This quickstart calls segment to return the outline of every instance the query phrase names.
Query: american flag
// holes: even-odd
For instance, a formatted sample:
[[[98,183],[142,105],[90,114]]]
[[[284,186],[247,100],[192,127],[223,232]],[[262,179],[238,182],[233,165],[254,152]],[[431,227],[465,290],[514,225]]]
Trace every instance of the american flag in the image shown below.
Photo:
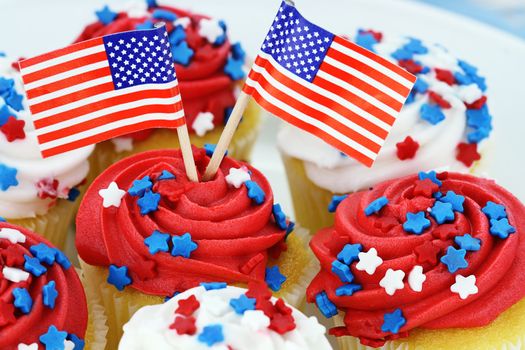
[[[82,42],[20,62],[20,68],[41,151],[44,158],[136,131],[151,128],[177,128],[185,123],[183,108],[173,64],[171,49],[165,26],[153,29],[132,31],[114,34]]]
[[[416,77],[393,63],[343,38],[333,34],[303,18],[296,8],[283,2],[250,72],[243,91],[253,97],[262,107],[292,124],[319,137],[348,155],[368,166],[372,165],[414,84]]]

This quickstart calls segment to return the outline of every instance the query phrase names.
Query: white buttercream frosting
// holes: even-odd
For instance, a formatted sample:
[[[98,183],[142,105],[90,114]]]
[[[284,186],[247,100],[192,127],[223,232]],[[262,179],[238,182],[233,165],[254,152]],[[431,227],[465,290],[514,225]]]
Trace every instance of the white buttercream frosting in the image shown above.
[[[40,152],[21,80],[20,73],[11,66],[13,60],[0,56],[0,78],[13,79],[15,88],[17,93],[24,96],[22,103],[24,108],[18,112],[8,105],[4,97],[0,96],[0,108],[6,105],[10,112],[19,120],[25,120],[25,138],[9,142],[4,134],[0,131],[0,164],[16,169],[16,179],[19,185],[11,186],[4,191],[0,189],[0,216],[10,219],[33,217],[40,214],[45,214],[54,202],[53,198],[39,199],[37,185],[42,180],[52,181],[58,179],[58,198],[67,198],[69,190],[78,185],[85,179],[89,169],[89,165],[87,159],[95,147],[90,146],[49,158],[43,159]]]
[[[196,287],[178,295],[163,304],[144,307],[138,310],[124,327],[124,334],[119,345],[119,350],[162,350],[191,349],[196,350],[223,349],[248,350],[309,350],[317,350],[332,349],[325,335],[325,327],[319,324],[315,317],[308,317],[292,307],[292,313],[296,326],[292,331],[280,334],[268,328],[271,320],[260,310],[249,310],[239,315],[230,305],[230,301],[237,298],[246,293],[246,289],[229,286],[221,289],[207,290],[203,287]],[[179,335],[176,330],[169,328],[177,316],[175,311],[178,307],[179,300],[184,300],[191,296],[195,296],[201,305],[192,315],[196,320],[196,331],[194,335]],[[204,327],[209,325],[221,325],[224,340],[209,346],[198,339]]]
[[[469,168],[456,159],[458,144],[467,140],[468,133],[474,131],[467,126],[466,103],[471,103],[482,97],[483,93],[476,84],[462,85],[450,85],[437,79],[434,68],[463,73],[457,59],[440,45],[425,45],[429,52],[422,54],[415,54],[412,58],[430,69],[427,73],[418,74],[418,78],[428,84],[429,90],[437,93],[452,106],[442,110],[446,118],[438,124],[433,125],[420,117],[420,107],[429,101],[428,93],[416,93],[413,101],[404,106],[372,168],[368,168],[355,160],[342,155],[339,151],[318,138],[295,127],[288,125],[284,126],[278,136],[278,146],[285,155],[303,160],[307,177],[318,186],[335,193],[346,193],[369,188],[382,181],[430,169],[443,169],[460,172],[468,172]],[[375,52],[395,62],[391,54],[408,43],[410,39],[391,35],[386,32],[380,42],[373,46]],[[401,161],[397,156],[396,144],[404,141],[407,136],[411,137],[420,145],[414,158]],[[479,144],[478,150],[482,149],[485,140]]]

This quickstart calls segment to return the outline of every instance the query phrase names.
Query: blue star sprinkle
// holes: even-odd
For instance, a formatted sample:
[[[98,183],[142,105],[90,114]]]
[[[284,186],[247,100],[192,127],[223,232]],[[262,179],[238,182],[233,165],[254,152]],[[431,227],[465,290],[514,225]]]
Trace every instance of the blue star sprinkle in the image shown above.
[[[170,239],[170,235],[161,232],[155,229],[151,235],[144,239],[144,243],[148,248],[150,254],[155,254],[159,252],[169,252],[169,247],[168,243]]]
[[[175,175],[170,172],[166,170],[163,170],[161,174],[158,178],[158,180],[166,180],[175,179],[176,177]]]
[[[0,109],[0,126],[2,126],[7,122],[9,117],[14,115],[12,114],[7,105],[3,105]]]
[[[0,188],[2,191],[6,191],[9,187],[18,185],[18,181],[16,177],[17,173],[17,169],[9,167],[9,166],[2,164],[0,164]]]
[[[248,191],[248,197],[257,204],[259,205],[263,203],[265,199],[265,193],[256,182],[252,180],[247,180],[249,181],[244,182],[244,184]]]
[[[463,60],[458,60],[458,64],[466,74],[471,75],[473,75],[477,74],[478,68],[474,66]]]
[[[122,291],[126,285],[130,285],[132,281],[128,274],[128,268],[125,266],[119,267],[115,265],[111,264],[109,267],[109,274],[107,280],[108,283],[114,285],[117,290]]]
[[[173,247],[170,255],[177,256],[181,256],[185,258],[189,258],[192,252],[197,249],[198,245],[191,238],[190,233],[186,233],[181,236],[173,236],[172,239]]]
[[[342,201],[348,197],[348,194],[345,194],[341,195],[334,195],[331,200],[331,201],[328,206],[328,211],[332,213],[336,211],[337,208]]]
[[[426,103],[421,106],[420,110],[420,114],[421,118],[427,121],[433,125],[437,125],[438,124],[445,119],[445,116],[441,109],[438,105],[433,105]]]
[[[31,257],[27,255],[24,255],[25,262],[24,265],[24,269],[36,277],[38,277],[45,273],[47,270],[47,268],[41,264],[39,259],[37,258]]]
[[[449,246],[445,255],[441,257],[440,261],[447,266],[448,271],[451,273],[455,273],[457,270],[468,267],[468,263],[465,259],[466,251],[465,249],[457,249],[451,246]]]
[[[447,203],[440,201],[436,201],[431,209],[430,214],[436,221],[438,224],[442,224],[446,222],[453,221],[455,217],[452,204],[451,203]]]
[[[213,44],[216,45],[223,45],[226,40],[226,34],[227,28],[226,24],[223,20],[219,20],[218,25],[222,28],[223,32],[220,36],[219,35]]]
[[[51,281],[42,287],[43,303],[44,305],[51,309],[54,309],[55,305],[56,298],[58,297],[58,293],[56,289],[56,285],[55,281]]]
[[[74,202],[78,198],[80,194],[80,190],[77,188],[74,187],[70,189],[68,193],[68,197],[67,200],[71,202]]]
[[[437,178],[437,173],[433,170],[427,173],[425,172],[419,172],[418,176],[419,180],[429,179],[440,187],[442,186],[442,182]]]
[[[143,30],[152,29],[153,27],[153,22],[149,20],[147,20],[142,23],[137,24],[135,27],[136,30]]]
[[[286,280],[286,277],[282,274],[281,274],[278,266],[277,265],[275,266],[266,268],[265,280],[269,288],[276,292],[280,290],[282,285]]]
[[[25,314],[29,314],[31,310],[33,305],[33,301],[27,289],[23,288],[17,288],[13,289],[12,294],[14,298],[14,303],[13,303],[15,307]]]
[[[232,58],[234,57],[229,57],[226,64],[224,68],[224,73],[228,75],[232,80],[239,80],[243,78],[244,78],[245,74],[243,70],[244,60],[238,59]]]
[[[478,143],[489,136],[492,129],[492,127],[486,127],[488,128],[482,127],[484,128],[479,128],[476,130],[467,134],[467,141],[470,143]]]
[[[360,31],[355,38],[355,42],[356,44],[373,52],[375,52],[374,47],[374,45],[378,42],[372,33],[364,32]]]
[[[491,201],[488,201],[485,206],[485,207],[482,208],[482,212],[490,219],[493,219],[498,220],[502,218],[506,218],[507,216],[506,209],[503,205],[495,203]]]
[[[492,129],[491,121],[492,123],[492,118],[489,112],[487,105],[485,104],[482,108],[478,109],[470,109],[466,111],[467,121],[467,125],[471,127],[476,129],[483,128]]]
[[[209,291],[210,290],[214,290],[223,289],[227,287],[227,283],[225,282],[201,282],[200,285],[201,286],[205,288],[205,290]]]
[[[179,25],[170,33],[169,38],[169,40],[172,46],[178,45],[180,43],[184,40],[186,39],[186,33],[183,27]]]
[[[466,250],[467,251],[476,251],[480,250],[481,242],[481,240],[473,237],[469,234],[466,234],[462,236],[456,236],[454,240],[457,245],[462,249]]]
[[[53,264],[55,261],[55,248],[52,248],[48,246],[44,243],[39,243],[39,244],[31,246],[30,248],[30,252],[42,263],[46,263],[49,265]]]
[[[246,54],[240,42],[237,42],[231,46],[231,49],[232,57],[237,60],[244,60],[246,55]]]
[[[173,46],[172,47],[172,53],[174,62],[182,65],[187,66],[190,62],[194,54],[194,51],[190,48],[188,46],[187,42],[183,41],[178,44]]]
[[[149,176],[146,176],[141,179],[137,180],[134,180],[133,183],[132,187],[128,190],[128,192],[131,196],[135,196],[142,197],[145,193],[147,190],[151,190],[153,184],[151,181]]]
[[[284,213],[281,208],[280,204],[274,204],[272,208],[272,210],[273,216],[278,227],[282,230],[288,229],[287,228],[286,216]]]
[[[335,294],[338,296],[350,296],[354,294],[356,292],[362,289],[362,286],[358,284],[346,284],[336,289]]]
[[[162,19],[171,22],[175,21],[177,18],[176,14],[170,11],[162,9],[155,9],[152,14],[152,17],[156,19]]]
[[[389,201],[388,200],[387,198],[383,196],[378,198],[370,203],[365,209],[365,215],[368,216],[379,212],[383,207],[387,205]]]
[[[103,23],[105,25],[107,25],[114,21],[118,14],[114,12],[106,5],[102,10],[96,11],[96,15],[99,21]]]
[[[55,261],[65,269],[69,269],[71,267],[71,263],[67,256],[61,251],[59,249],[55,248]]]
[[[140,208],[140,211],[141,215],[145,215],[151,212],[153,212],[157,210],[161,197],[161,195],[152,191],[147,190],[143,197],[138,199],[137,203]]]
[[[13,89],[14,85],[14,79],[4,78],[5,77],[0,77],[0,95],[3,95],[10,92]]]
[[[321,312],[326,318],[330,318],[334,316],[338,313],[336,306],[330,301],[326,293],[327,292],[322,291],[315,296],[315,301],[318,308]]]
[[[459,72],[455,72],[454,75],[455,80],[458,85],[469,85],[475,82],[473,80],[470,76],[466,75],[468,74],[463,74]]]
[[[410,38],[408,43],[404,45],[405,49],[416,54],[426,54],[429,50],[423,45],[421,40],[413,38]]]
[[[431,222],[425,216],[425,212],[421,211],[415,214],[408,212],[406,215],[406,220],[403,224],[403,229],[407,232],[419,235],[426,229],[431,226]]]
[[[85,346],[85,341],[74,334],[72,333],[70,333],[67,338],[72,342],[74,343],[74,347],[73,350],[83,350]]]
[[[146,3],[148,7],[148,9],[151,8],[158,7],[157,1],[155,0],[146,0]]]
[[[349,267],[338,260],[336,260],[332,262],[332,266],[331,271],[337,276],[338,276],[342,283],[349,283],[353,281],[354,277]]]
[[[407,60],[412,59],[413,55],[414,54],[410,51],[404,48],[398,48],[396,51],[391,54],[392,57],[399,61],[403,60]]]
[[[509,234],[515,233],[516,231],[515,227],[509,224],[509,222],[507,218],[503,218],[498,220],[494,219],[490,219],[490,234],[499,238],[504,239],[508,238]]]
[[[239,298],[235,299],[231,299],[229,305],[234,309],[237,314],[242,315],[248,310],[255,310],[256,299],[254,298],[248,298],[245,294],[241,294]]]
[[[363,248],[361,244],[346,244],[337,256],[337,259],[346,264],[349,265],[353,262],[358,260],[358,255],[362,250]]]
[[[391,313],[384,313],[384,321],[381,327],[381,332],[389,332],[395,334],[397,334],[402,326],[406,324],[406,320],[403,315],[401,309],[397,308]]]
[[[202,332],[198,335],[198,339],[201,343],[205,343],[208,347],[214,346],[213,345],[224,341],[224,337],[223,332],[222,325],[218,324],[213,324],[215,325],[211,325],[205,326],[202,330]]]
[[[461,195],[457,195],[454,191],[447,191],[446,195],[444,196],[439,199],[440,201],[445,203],[449,203],[452,205],[452,209],[455,211],[463,213],[464,211],[463,205],[465,200],[465,197]]]
[[[52,324],[48,329],[47,333],[44,334],[39,337],[40,342],[45,345],[45,350],[64,350],[64,343],[67,338],[68,334],[64,331],[60,331]]]
[[[22,102],[24,97],[16,92],[13,88],[5,100],[8,105],[16,111],[20,111],[24,109]]]
[[[414,85],[413,90],[417,92],[422,94],[428,91],[429,85],[428,83],[423,80],[423,79],[418,77]]]
[[[211,144],[207,143],[203,145],[207,156],[210,157],[212,156],[216,148],[216,144]],[[225,151],[225,156],[228,155],[228,150]]]

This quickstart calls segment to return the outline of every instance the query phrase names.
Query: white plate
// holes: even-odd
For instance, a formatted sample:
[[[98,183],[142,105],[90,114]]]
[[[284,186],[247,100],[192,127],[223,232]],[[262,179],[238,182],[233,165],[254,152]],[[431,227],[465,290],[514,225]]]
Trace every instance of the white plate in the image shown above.
[[[297,5],[306,17],[336,33],[352,33],[359,27],[370,28],[418,37],[429,41],[443,44],[458,56],[467,60],[478,66],[487,78],[489,89],[489,103],[494,119],[495,129],[491,165],[488,169],[490,175],[525,201],[525,166],[523,162],[525,122],[525,113],[521,106],[525,99],[523,84],[525,80],[525,43],[519,39],[503,32],[470,19],[426,5],[405,0],[297,0]],[[115,8],[126,1],[116,0],[111,1],[95,0],[72,1],[64,0],[3,0],[0,16],[0,49],[16,55],[30,55],[40,53],[66,44],[75,37],[85,23],[94,19],[93,11],[107,2]],[[166,1],[160,3],[172,3],[206,13],[225,19],[234,38],[242,41],[249,54],[255,55],[279,5],[279,0],[190,0]],[[278,120],[268,120],[263,129],[262,137],[255,150],[254,162],[269,178],[273,185],[276,198],[290,214],[290,202],[283,169],[275,145]]]

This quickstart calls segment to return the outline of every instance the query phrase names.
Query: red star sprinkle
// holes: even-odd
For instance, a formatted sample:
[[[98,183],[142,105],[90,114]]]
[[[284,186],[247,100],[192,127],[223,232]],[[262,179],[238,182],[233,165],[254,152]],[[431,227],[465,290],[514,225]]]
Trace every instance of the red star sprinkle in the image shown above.
[[[441,108],[446,109],[447,109],[451,108],[451,104],[447,101],[440,95],[437,93],[433,91],[429,91],[429,97],[430,101],[440,106]]]
[[[485,104],[487,100],[487,98],[486,96],[482,96],[481,98],[477,100],[470,104],[465,103],[467,109],[474,109],[478,110],[482,108]]]
[[[409,136],[407,136],[404,141],[400,142],[396,144],[397,150],[397,155],[400,160],[405,160],[414,158],[417,151],[419,147],[419,144],[413,139]]]
[[[437,263],[437,255],[441,249],[436,246],[430,241],[427,241],[421,245],[416,247],[414,251],[416,255],[418,263],[422,264],[427,262],[433,265]]]
[[[58,180],[54,179],[41,179],[36,185],[38,193],[38,197],[42,199],[50,198],[52,199],[56,199],[58,195],[58,187],[59,183]]]
[[[6,123],[0,127],[0,131],[4,134],[8,142],[12,142],[18,139],[24,139],[26,135],[24,129],[25,125],[25,121],[16,119],[14,116],[9,116]]]
[[[394,227],[395,227],[400,224],[399,220],[397,218],[390,216],[384,216],[377,218],[374,222],[374,227],[379,229],[384,232],[388,232],[389,231]]]
[[[439,186],[435,183],[433,182],[429,179],[426,179],[422,180],[417,180],[414,187],[413,191],[413,195],[415,196],[419,196],[430,197],[436,192],[439,190]]]
[[[249,282],[248,285],[248,291],[246,292],[246,296],[250,298],[269,300],[271,298],[272,294],[265,283],[259,282]]]
[[[274,306],[271,302],[272,301],[260,298],[256,300],[256,309],[264,312],[265,315],[271,319],[274,316],[276,312]]]
[[[277,312],[281,314],[287,315],[291,315],[292,314],[292,310],[291,308],[287,306],[283,299],[279,298],[274,305]]]
[[[175,311],[175,313],[180,314],[186,316],[190,316],[200,307],[200,303],[199,302],[194,295],[192,295],[186,299],[179,300],[178,304],[178,308]]]
[[[437,79],[446,83],[449,85],[451,85],[455,84],[455,78],[452,72],[448,70],[443,69],[435,68],[436,76]]]
[[[412,59],[408,59],[406,60],[401,60],[398,62],[400,66],[404,68],[408,71],[413,74],[417,74],[423,71],[423,66],[417,63],[413,60]]]
[[[25,59],[26,58],[22,57],[20,58],[16,61],[12,62],[11,67],[16,70],[19,71],[20,71],[19,65],[19,62]]]
[[[0,327],[16,322],[16,319],[14,315],[14,307],[12,303],[7,303],[1,300],[0,301]]]
[[[292,330],[296,327],[293,317],[289,314],[284,314],[276,313],[271,320],[269,328],[280,334],[284,334]]]
[[[437,238],[443,241],[445,241],[453,238],[459,234],[459,232],[457,229],[455,224],[443,224],[438,226],[432,231],[432,235]]]
[[[174,321],[168,328],[176,330],[177,334],[182,335],[186,334],[189,335],[194,335],[196,332],[196,321],[194,317],[185,317],[177,316]]]
[[[254,270],[256,266],[263,262],[265,259],[264,255],[262,253],[258,253],[258,254],[249,259],[245,264],[241,266],[240,271],[244,274],[249,274]]]
[[[460,143],[457,147],[457,153],[456,158],[468,167],[469,167],[477,160],[481,159],[481,155],[477,152],[477,143]]]
[[[16,244],[11,244],[13,245],[9,245],[6,249],[1,250],[0,254],[3,258],[7,266],[11,266],[12,267],[17,266],[21,266],[24,264],[25,260],[23,256],[25,252],[23,248],[20,245]]]

